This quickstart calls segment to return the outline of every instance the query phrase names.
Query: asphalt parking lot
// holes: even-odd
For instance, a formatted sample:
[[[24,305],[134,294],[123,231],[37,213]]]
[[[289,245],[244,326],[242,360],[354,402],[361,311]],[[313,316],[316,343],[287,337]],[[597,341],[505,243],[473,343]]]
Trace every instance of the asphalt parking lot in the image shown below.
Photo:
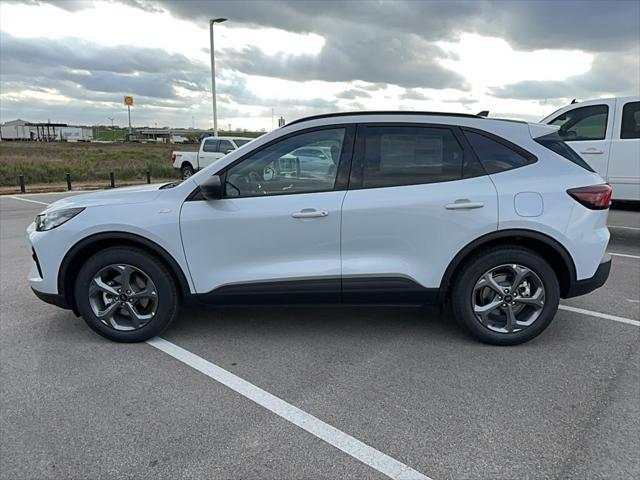
[[[239,478],[252,479],[389,478],[478,479],[567,478],[640,478],[640,211],[613,210],[610,214],[613,269],[607,285],[587,296],[563,301],[564,306],[545,333],[523,346],[505,348],[483,345],[469,338],[444,314],[434,309],[407,307],[324,307],[320,308],[250,307],[185,310],[157,344],[114,344],[96,335],[70,312],[42,303],[30,292],[25,279],[31,260],[23,231],[44,205],[67,194],[0,196],[0,370],[1,374],[0,475],[2,479],[119,478]]]

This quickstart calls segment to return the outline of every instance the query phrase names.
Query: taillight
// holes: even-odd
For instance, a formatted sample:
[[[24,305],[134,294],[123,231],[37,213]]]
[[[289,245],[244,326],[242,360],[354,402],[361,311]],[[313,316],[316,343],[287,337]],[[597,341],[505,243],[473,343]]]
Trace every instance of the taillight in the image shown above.
[[[613,188],[608,184],[603,184],[592,186],[573,188],[566,191],[573,198],[587,208],[595,210],[600,210],[610,208]]]
[[[172,164],[174,161],[175,163],[176,158],[176,154],[174,152],[171,157]]]

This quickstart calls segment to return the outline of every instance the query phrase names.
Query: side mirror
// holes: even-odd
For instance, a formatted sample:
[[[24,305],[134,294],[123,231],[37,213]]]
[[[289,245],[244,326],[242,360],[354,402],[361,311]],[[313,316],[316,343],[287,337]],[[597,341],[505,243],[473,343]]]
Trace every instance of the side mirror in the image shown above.
[[[200,186],[200,190],[203,196],[207,200],[217,200],[223,198],[224,190],[220,176],[214,175],[207,178]]]

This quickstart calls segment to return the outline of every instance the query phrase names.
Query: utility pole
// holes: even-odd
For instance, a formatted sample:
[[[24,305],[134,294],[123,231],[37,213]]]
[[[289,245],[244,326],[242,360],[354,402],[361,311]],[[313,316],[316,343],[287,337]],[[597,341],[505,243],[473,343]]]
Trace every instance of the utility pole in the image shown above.
[[[214,132],[214,136],[218,136],[217,114],[216,97],[215,74],[214,44],[214,23],[221,23],[227,20],[226,18],[217,17],[209,20],[210,34],[210,44],[211,66],[212,101],[213,124]]]

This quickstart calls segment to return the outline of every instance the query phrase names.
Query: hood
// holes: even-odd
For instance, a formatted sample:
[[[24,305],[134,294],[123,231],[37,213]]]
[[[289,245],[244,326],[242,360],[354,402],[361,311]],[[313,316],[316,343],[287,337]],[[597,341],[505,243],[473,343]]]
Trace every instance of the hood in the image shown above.
[[[108,205],[121,205],[134,204],[146,202],[153,200],[161,194],[160,188],[163,184],[151,184],[138,186],[124,187],[107,190],[98,191],[90,193],[70,196],[50,204],[45,211],[56,210],[64,208],[79,207],[86,207]]]

